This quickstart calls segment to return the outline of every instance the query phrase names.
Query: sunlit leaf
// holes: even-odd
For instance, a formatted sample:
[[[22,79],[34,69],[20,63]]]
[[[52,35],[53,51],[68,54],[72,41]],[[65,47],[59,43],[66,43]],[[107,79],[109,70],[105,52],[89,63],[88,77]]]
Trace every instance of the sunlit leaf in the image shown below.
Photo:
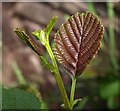
[[[32,31],[32,35],[38,40],[40,40],[41,32],[41,30],[37,30],[33,32]]]
[[[50,21],[45,29],[41,30],[37,30],[31,33],[39,40],[40,40],[43,45],[46,45],[46,42],[49,42],[49,39],[50,33],[52,30],[58,18],[57,16],[54,16]]]
[[[69,18],[60,28],[56,34],[55,36],[55,40],[54,47],[53,46],[54,53],[57,59],[71,75],[78,77],[85,69],[91,60],[97,52],[100,46],[100,41],[103,35],[104,29],[100,22],[100,21],[93,13],[87,12],[89,13],[83,14],[77,13]]]
[[[58,18],[57,16],[54,16],[50,21],[45,29],[47,40],[49,40],[49,37],[50,33],[54,26]]]

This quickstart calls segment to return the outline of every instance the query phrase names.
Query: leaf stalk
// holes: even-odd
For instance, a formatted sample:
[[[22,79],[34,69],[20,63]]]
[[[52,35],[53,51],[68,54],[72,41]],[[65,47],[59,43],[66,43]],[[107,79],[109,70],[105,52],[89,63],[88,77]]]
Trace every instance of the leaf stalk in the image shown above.
[[[72,80],[71,92],[70,97],[70,103],[73,108],[74,99],[75,91],[76,83],[76,79],[75,76]]]
[[[54,76],[55,78],[59,89],[63,99],[65,107],[65,109],[71,109],[70,103],[69,102],[68,97],[66,93],[66,92],[62,79],[60,75],[56,61],[54,55],[50,46],[48,42],[45,47],[46,47],[47,52],[48,52],[51,59],[53,65],[56,70],[54,73]]]

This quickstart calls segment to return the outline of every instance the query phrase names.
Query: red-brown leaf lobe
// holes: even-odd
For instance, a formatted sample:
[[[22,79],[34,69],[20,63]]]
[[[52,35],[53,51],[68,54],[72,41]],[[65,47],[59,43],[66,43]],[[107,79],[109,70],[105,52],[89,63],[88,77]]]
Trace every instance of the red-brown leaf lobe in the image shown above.
[[[55,55],[58,60],[69,73],[74,76],[79,76],[85,69],[89,63],[90,61],[97,52],[100,46],[100,41],[103,35],[104,29],[104,28],[101,24],[99,19],[94,15],[90,12],[89,12],[85,14],[83,14],[77,13],[69,18],[60,28],[58,32],[56,33],[55,38],[54,49],[53,47],[54,53]]]

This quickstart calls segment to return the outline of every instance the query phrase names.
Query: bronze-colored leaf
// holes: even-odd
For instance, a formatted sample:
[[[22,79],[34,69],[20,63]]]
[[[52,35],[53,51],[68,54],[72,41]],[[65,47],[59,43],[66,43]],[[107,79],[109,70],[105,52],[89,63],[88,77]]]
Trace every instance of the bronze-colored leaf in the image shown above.
[[[25,31],[18,28],[16,28],[15,30],[14,28],[14,32],[18,35],[18,37],[22,40],[30,47],[40,56],[41,55],[43,55],[43,50],[42,50],[40,42],[34,38],[29,36],[30,35],[27,35]]]
[[[92,13],[90,12],[85,13],[87,14],[83,14],[77,13],[69,18],[60,28],[56,34],[55,37],[55,41],[53,50],[55,55],[58,60],[70,74],[77,77],[78,76],[84,71],[87,66],[98,50],[100,46],[100,41],[103,35],[104,29],[104,28],[101,24],[99,19]]]

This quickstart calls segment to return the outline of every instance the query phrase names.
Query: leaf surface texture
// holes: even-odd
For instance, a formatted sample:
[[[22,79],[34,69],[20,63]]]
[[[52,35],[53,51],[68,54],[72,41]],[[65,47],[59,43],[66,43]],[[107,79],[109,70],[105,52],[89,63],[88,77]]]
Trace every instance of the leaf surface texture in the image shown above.
[[[90,12],[85,13],[87,14],[83,14],[77,13],[69,18],[60,28],[56,34],[55,35],[54,45],[53,50],[56,57],[59,62],[71,75],[75,76],[79,76],[85,69],[98,50],[100,46],[100,41],[103,35],[104,29],[104,28],[101,24],[99,19],[92,13]]]

